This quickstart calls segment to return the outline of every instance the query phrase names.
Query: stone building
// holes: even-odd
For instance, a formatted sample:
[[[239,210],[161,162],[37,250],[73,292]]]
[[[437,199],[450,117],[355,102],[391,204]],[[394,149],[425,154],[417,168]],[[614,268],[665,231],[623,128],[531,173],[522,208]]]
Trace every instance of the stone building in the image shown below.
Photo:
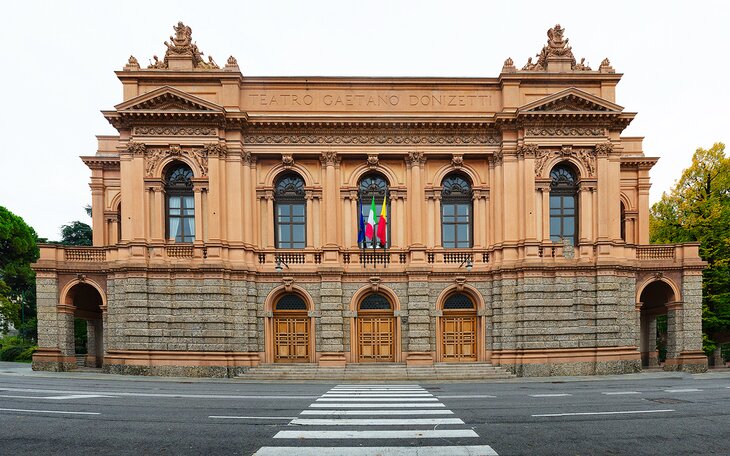
[[[123,86],[123,101],[103,114],[119,135],[98,137],[97,154],[81,157],[91,171],[93,248],[44,245],[37,263],[39,346],[32,365],[37,370],[75,369],[73,318],[88,320],[89,351],[85,363],[114,373],[218,376],[235,375],[284,363],[340,368],[368,363],[420,366],[493,365],[521,376],[634,372],[657,363],[656,320],[667,315],[666,370],[700,371],[707,367],[701,348],[701,262],[696,244],[649,245],[649,171],[658,159],[644,156],[642,138],[620,136],[635,115],[616,104],[615,89],[621,77],[605,58],[596,70],[576,60],[560,25],[550,29],[541,53],[519,70],[510,58],[494,78],[244,77],[232,56],[221,69],[212,58],[205,59],[191,37],[191,29],[179,22],[164,57],[143,68],[133,56],[117,75]],[[360,240],[360,216],[379,215],[385,202],[386,239]]]

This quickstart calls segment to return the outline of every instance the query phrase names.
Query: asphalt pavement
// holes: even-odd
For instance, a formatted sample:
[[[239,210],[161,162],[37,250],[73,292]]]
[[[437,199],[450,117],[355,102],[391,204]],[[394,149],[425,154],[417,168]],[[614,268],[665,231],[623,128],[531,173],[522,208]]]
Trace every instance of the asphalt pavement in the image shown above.
[[[726,455],[730,454],[730,369],[701,374],[650,372],[620,376],[533,378],[471,383],[411,382],[380,383],[246,382],[235,379],[179,379],[106,375],[98,372],[40,373],[30,371],[29,365],[0,362],[0,454],[25,455],[65,454],[206,455],[404,455]]]

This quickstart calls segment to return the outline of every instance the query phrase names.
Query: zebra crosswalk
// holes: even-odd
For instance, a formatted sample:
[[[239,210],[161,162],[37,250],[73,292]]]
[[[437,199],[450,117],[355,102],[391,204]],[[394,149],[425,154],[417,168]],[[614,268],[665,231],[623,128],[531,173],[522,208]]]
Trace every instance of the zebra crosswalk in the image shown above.
[[[480,437],[473,429],[466,427],[464,422],[428,391],[417,384],[398,385],[338,385],[326,392],[287,424],[297,429],[281,430],[272,438],[282,446],[266,446],[259,449],[253,456],[314,455],[319,456],[347,455],[357,456],[375,455],[384,456],[443,456],[498,456],[489,445],[437,445],[413,446],[412,440],[435,439],[434,443],[440,443],[447,439],[472,439]],[[389,443],[401,439],[409,445],[379,446],[372,444],[385,441]],[[327,446],[307,446],[309,441]]]

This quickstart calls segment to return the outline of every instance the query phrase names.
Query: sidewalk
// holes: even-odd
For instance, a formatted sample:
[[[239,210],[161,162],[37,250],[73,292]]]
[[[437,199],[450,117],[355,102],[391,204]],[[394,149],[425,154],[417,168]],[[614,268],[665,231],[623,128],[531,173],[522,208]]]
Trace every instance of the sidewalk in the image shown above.
[[[5,375],[44,378],[72,378],[88,380],[115,380],[135,382],[147,382],[151,381],[164,382],[209,383],[301,383],[304,381],[286,380],[243,380],[239,378],[204,378],[140,376],[107,374],[95,369],[86,369],[70,372],[56,372],[32,371],[30,363],[0,362],[0,377]],[[639,373],[629,374],[582,376],[528,377],[520,377],[508,379],[483,380],[479,381],[456,381],[428,380],[427,383],[542,383],[585,382],[619,380],[617,381],[677,378],[701,380],[730,379],[730,368],[712,368],[705,373],[697,374],[692,374],[680,372],[669,372],[652,370]],[[334,382],[330,380],[307,380],[306,383],[320,383],[327,384]],[[385,381],[376,383],[393,383]]]

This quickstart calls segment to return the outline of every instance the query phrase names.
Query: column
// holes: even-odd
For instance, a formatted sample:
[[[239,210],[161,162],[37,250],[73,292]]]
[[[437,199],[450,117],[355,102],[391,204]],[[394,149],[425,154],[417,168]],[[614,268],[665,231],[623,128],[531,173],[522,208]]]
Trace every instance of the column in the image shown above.
[[[314,226],[316,222],[313,216],[313,195],[311,190],[307,190],[305,193],[306,207],[306,248],[310,248],[313,247],[314,235]]]
[[[397,193],[397,197],[396,202],[397,212],[396,216],[398,231],[397,242],[398,242],[397,246],[402,249],[406,248],[408,241],[406,238],[405,224],[406,222],[405,205],[405,201],[404,194],[402,191]]]
[[[425,200],[425,192],[422,180],[422,172],[426,159],[423,152],[409,152],[406,161],[409,167],[409,177],[408,194],[412,225],[410,230],[411,234],[411,246],[424,246],[424,230],[423,207]]]
[[[262,221],[262,226],[266,228],[266,244],[267,248],[275,248],[274,217],[274,200],[273,191],[267,191],[265,196],[266,204],[266,212],[264,217]]]
[[[198,185],[195,185],[193,190],[194,194],[195,214],[195,243],[202,243],[204,238],[203,235],[203,200],[202,196],[203,188]]]
[[[152,220],[151,235],[153,242],[164,242],[165,224],[166,221],[164,212],[165,208],[163,194],[163,189],[160,183],[160,185],[152,187],[153,195],[152,193],[151,218]]]
[[[646,349],[648,356],[648,367],[655,367],[659,365],[659,362],[657,346],[657,318],[655,315],[646,316],[648,321],[647,326],[647,345]]]
[[[243,198],[243,242],[249,246],[256,245],[254,226],[254,214],[253,207],[256,200],[254,199],[256,194],[255,187],[252,183],[252,175],[256,159],[248,152],[244,152],[242,161],[243,169],[243,182],[242,186]]]
[[[104,189],[101,175],[97,176],[93,176],[90,186],[92,191],[92,238],[94,246],[102,246],[110,243],[110,239],[104,239],[104,194]],[[96,174],[99,171],[93,170],[92,173]]]
[[[678,368],[670,365],[678,363],[670,361],[679,358],[683,348],[683,323],[682,319],[683,315],[682,303],[675,302],[667,304],[668,313],[667,314],[667,352],[666,356],[667,360],[667,366],[670,370],[674,370]]]
[[[433,190],[427,195],[427,199],[426,234],[427,244],[426,244],[428,248],[433,248],[435,243],[435,230],[439,229],[440,221],[440,216],[436,216],[434,209],[434,194],[435,190]]]
[[[582,186],[579,190],[579,204],[578,208],[579,212],[579,243],[581,244],[590,242],[593,238],[592,228],[593,226],[592,215],[593,211],[592,198],[592,188],[587,186]]]
[[[344,223],[343,229],[344,241],[343,245],[348,248],[352,245],[353,231],[354,229],[356,237],[357,233],[357,223],[353,223],[351,205],[351,197],[348,191],[347,193],[341,194],[341,212],[343,213]]]
[[[336,248],[338,244],[337,220],[338,212],[338,188],[336,176],[336,167],[339,167],[340,159],[336,152],[323,152],[320,158],[322,166],[324,169],[325,178],[324,187],[324,215],[329,223],[325,223],[324,238],[324,245],[331,248]]]
[[[356,191],[350,191],[350,205],[349,210],[351,214],[351,219],[355,225],[355,233],[357,233],[359,229],[359,217],[360,219],[358,192]],[[353,248],[358,248],[357,237],[353,237],[352,244],[347,245],[348,247]],[[391,202],[391,218],[394,211],[393,212],[392,199]],[[392,219],[387,222],[392,223]]]

